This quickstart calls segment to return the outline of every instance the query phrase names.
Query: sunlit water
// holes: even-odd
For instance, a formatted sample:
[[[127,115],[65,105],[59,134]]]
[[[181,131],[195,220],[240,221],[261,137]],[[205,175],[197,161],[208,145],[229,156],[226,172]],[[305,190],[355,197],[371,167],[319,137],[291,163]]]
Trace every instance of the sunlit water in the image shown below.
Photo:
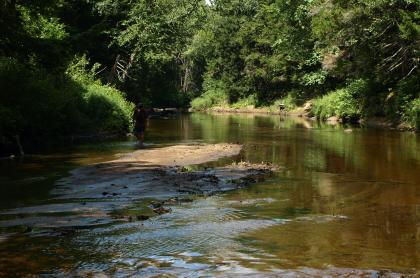
[[[283,118],[279,116],[194,114],[173,119],[153,120],[147,134],[147,142],[155,147],[188,142],[227,142],[245,144],[240,157],[233,159],[255,162],[272,162],[281,168],[276,174],[265,181],[240,190],[206,198],[196,198],[194,202],[173,206],[173,212],[143,221],[125,222],[80,229],[68,235],[57,235],[36,231],[15,233],[16,229],[3,229],[0,235],[0,276],[21,276],[31,273],[58,276],[82,276],[103,274],[117,277],[136,276],[143,277],[166,274],[188,277],[217,276],[285,276],[342,275],[346,274],[376,276],[392,272],[415,274],[420,266],[420,138],[412,133],[322,125],[299,118]],[[116,154],[134,150],[134,141],[126,141],[85,145],[43,155],[28,157],[21,161],[1,161],[0,205],[2,209],[48,202],[49,193],[57,181],[74,168],[114,158]],[[133,205],[131,209],[145,210],[145,203],[140,202]],[[222,165],[231,162],[232,158],[211,164]]]

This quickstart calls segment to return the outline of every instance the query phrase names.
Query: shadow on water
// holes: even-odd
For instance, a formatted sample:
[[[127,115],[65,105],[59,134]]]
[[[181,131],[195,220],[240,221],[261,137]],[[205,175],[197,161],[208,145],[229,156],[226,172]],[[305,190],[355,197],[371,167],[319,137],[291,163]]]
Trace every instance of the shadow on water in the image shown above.
[[[22,158],[17,157],[12,159],[6,159],[0,160],[0,209],[10,208],[18,206],[28,205],[42,201],[49,197],[49,193],[54,187],[57,180],[67,175],[69,171],[77,167],[89,164],[106,161],[114,159],[116,154],[131,151],[135,149],[135,142],[131,140],[124,142],[114,141],[91,144],[84,144],[54,152],[28,155]]]
[[[193,203],[173,205],[171,213],[152,218],[146,221],[118,222],[69,232],[56,231],[44,234],[40,231],[0,238],[0,269],[9,269],[1,274],[47,273],[51,274],[84,275],[91,273],[103,273],[116,276],[150,276],[168,273],[178,276],[199,277],[205,275],[234,274],[239,275],[298,275],[339,276],[351,272],[356,276],[366,275],[375,276],[392,271],[411,274],[417,272],[420,265],[420,190],[420,138],[414,134],[390,131],[331,126],[298,118],[284,118],[277,116],[225,114],[218,115],[192,114],[169,120],[153,119],[146,138],[156,146],[193,142],[224,142],[245,144],[240,156],[232,159],[254,162],[270,162],[279,166],[280,170],[268,180],[246,188],[207,198],[194,198]],[[92,145],[85,145],[62,154],[51,154],[20,162],[2,162],[1,208],[5,208],[27,203],[45,201],[55,182],[73,168],[114,158],[115,154],[132,150],[133,142],[120,142],[97,148]],[[132,210],[143,210],[147,207],[146,201],[133,204]],[[206,165],[215,166],[232,162],[231,158]]]

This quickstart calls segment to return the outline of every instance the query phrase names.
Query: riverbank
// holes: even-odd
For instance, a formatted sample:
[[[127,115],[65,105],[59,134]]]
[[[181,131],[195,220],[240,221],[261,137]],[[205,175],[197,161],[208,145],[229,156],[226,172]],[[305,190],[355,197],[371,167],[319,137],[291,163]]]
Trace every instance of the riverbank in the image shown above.
[[[255,114],[278,115],[303,118],[309,121],[320,121],[332,125],[336,125],[348,122],[342,118],[335,116],[328,117],[323,119],[315,117],[313,109],[312,102],[308,101],[301,106],[297,106],[290,110],[281,110],[280,108],[276,109],[272,106],[265,106],[261,107],[249,106],[240,108],[236,108],[227,106],[217,106],[206,109],[201,112],[209,113],[225,113],[248,114]],[[368,118],[361,118],[350,122],[351,124],[369,128],[382,129],[390,129],[402,131],[406,131],[419,132],[416,128],[406,122],[396,122],[384,117],[372,117]]]
[[[305,117],[310,118],[310,113],[305,106],[299,107],[294,108],[296,109],[290,110],[282,110],[277,107],[277,108],[266,106],[261,107],[249,106],[240,108],[236,108],[227,106],[215,106],[204,110],[205,112],[228,113],[246,113],[278,115],[296,116],[301,117]]]
[[[0,107],[0,156],[19,155],[43,148],[49,148],[55,145],[64,145],[87,140],[94,140],[115,135],[123,135],[132,130],[132,112],[134,108],[134,104],[126,99],[125,94],[111,85],[102,83],[89,69],[89,61],[85,58],[74,58],[64,73],[49,73],[35,66],[27,66],[12,58],[0,57],[0,82],[2,89],[0,93],[1,100]]]
[[[390,88],[384,90],[368,80],[356,79],[344,86],[340,86],[322,93],[312,94],[303,92],[291,91],[280,99],[268,99],[252,94],[247,97],[243,96],[233,102],[224,94],[217,95],[211,90],[190,102],[193,109],[199,111],[213,111],[222,112],[284,114],[311,118],[332,123],[353,123],[367,124],[372,127],[383,128],[393,128],[403,130],[420,130],[420,100],[416,89],[407,91],[407,88],[398,87],[394,90]]]

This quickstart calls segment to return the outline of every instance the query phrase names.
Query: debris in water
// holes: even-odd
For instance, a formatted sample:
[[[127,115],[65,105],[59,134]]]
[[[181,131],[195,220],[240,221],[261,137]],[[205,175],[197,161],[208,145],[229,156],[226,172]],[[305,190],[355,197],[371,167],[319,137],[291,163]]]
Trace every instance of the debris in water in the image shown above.
[[[171,212],[173,210],[169,208],[159,207],[155,209],[152,210],[156,213],[160,215]]]
[[[151,216],[143,215],[138,215],[137,214],[136,219],[140,221],[148,220],[150,217]]]

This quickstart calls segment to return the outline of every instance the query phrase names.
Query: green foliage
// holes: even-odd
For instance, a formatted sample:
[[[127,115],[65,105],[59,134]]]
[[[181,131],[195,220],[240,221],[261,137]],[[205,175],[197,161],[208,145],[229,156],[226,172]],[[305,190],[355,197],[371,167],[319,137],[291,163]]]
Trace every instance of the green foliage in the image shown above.
[[[0,57],[0,83],[2,87],[0,94],[1,103],[0,108],[1,119],[0,124],[0,136],[3,141],[11,141],[14,135],[20,135],[25,146],[46,140],[80,134],[92,134],[104,132],[113,133],[121,133],[128,132],[131,127],[131,117],[134,105],[126,101],[122,93],[111,87],[102,85],[99,81],[94,80],[92,74],[85,71],[86,60],[82,59],[72,64],[66,74],[60,75],[54,75],[42,70],[31,70],[12,58]]]
[[[291,111],[297,107],[297,101],[294,96],[296,94],[290,93],[285,97],[277,100],[269,107],[270,111],[274,112],[278,112],[279,110],[280,105],[282,105],[283,106],[285,111]]]
[[[319,98],[314,101],[313,106],[313,111],[315,116],[320,119],[326,119],[330,117],[335,116],[346,121],[354,121],[358,119],[362,116],[363,101],[362,97],[367,89],[367,85],[366,81],[362,80],[358,80],[349,84],[347,87],[333,91],[324,96]]]
[[[319,71],[307,73],[305,74],[301,77],[301,81],[302,85],[307,86],[313,86],[322,85],[324,84],[326,80],[327,72],[322,70],[317,70]]]
[[[385,116],[398,121],[406,106],[414,99],[413,91],[417,92],[415,83],[407,80],[418,80],[420,39],[419,16],[420,2],[407,0],[343,1],[316,0],[310,1],[290,1],[286,0],[272,1],[236,1],[216,1],[208,13],[208,21],[196,35],[190,46],[194,57],[201,55],[205,62],[204,81],[208,83],[214,82],[218,84],[232,107],[239,107],[253,103],[248,99],[255,99],[256,106],[267,105],[276,108],[279,102],[288,104],[288,109],[293,109],[294,105],[301,105],[304,100],[318,97],[315,106],[317,117],[326,118],[333,115],[348,120],[371,116]],[[211,99],[204,88],[205,99],[197,99],[193,105],[209,106],[218,101]],[[370,80],[368,84],[362,80]]]
[[[208,20],[191,44],[191,53],[200,53],[206,63],[204,79],[222,83],[230,104],[255,95],[257,106],[269,105],[272,101],[283,97],[291,90],[300,90],[308,96],[317,91],[322,91],[327,82],[328,73],[320,68],[320,54],[314,51],[314,46],[311,36],[309,2],[304,0],[294,1],[281,0],[277,1],[216,1],[208,14]]]
[[[96,57],[107,56],[104,37],[94,40],[104,27],[98,21],[91,1],[7,1],[0,6],[1,37],[0,42],[0,111],[0,152],[3,152],[5,146],[13,144],[15,134],[21,136],[25,149],[59,139],[68,139],[73,135],[104,133],[124,133],[130,130],[133,105],[125,100],[125,96],[115,88],[102,85],[93,72],[98,72],[98,65],[90,66],[86,58],[78,59],[70,63],[74,56],[79,56],[80,49],[85,48],[81,52]],[[96,47],[89,48],[92,43]]]
[[[250,95],[245,98],[243,98],[236,102],[231,105],[231,107],[236,109],[245,108],[253,108],[256,106],[257,102],[256,96],[254,95]]]
[[[87,59],[86,55],[82,55],[84,56],[78,57],[76,56],[67,67],[65,74],[69,76],[75,81],[82,84],[90,84],[95,82],[95,72],[100,66],[101,65],[95,64],[90,71],[87,70],[89,63],[88,59]]]
[[[23,29],[32,37],[42,39],[62,40],[68,36],[68,34],[65,30],[64,24],[60,23],[59,19],[55,17],[48,17],[26,7],[22,6],[18,6],[18,11],[20,12],[23,25]]]
[[[215,82],[211,80],[207,80],[204,84],[204,88],[205,92],[200,97],[193,99],[191,103],[191,107],[193,110],[200,111],[206,110],[213,107],[218,106],[226,106],[228,103],[227,95],[223,88],[223,82]]]
[[[420,90],[419,75],[414,75],[400,81],[397,85],[396,91],[395,106],[395,110],[400,113],[403,121],[420,132]]]
[[[78,84],[84,89],[83,100],[85,103],[85,107],[83,112],[87,115],[90,128],[95,127],[95,132],[128,132],[132,127],[132,115],[134,108],[134,104],[126,100],[121,92],[110,86],[101,84],[100,80],[95,80],[94,74],[96,69],[100,67],[100,65],[94,65],[88,72],[87,68],[89,63],[85,56],[75,59],[69,66],[66,73],[74,82]]]
[[[127,81],[128,94],[132,99],[145,101],[153,105],[170,107],[179,106],[184,106],[189,102],[180,93],[188,96],[189,92],[198,90],[200,86],[196,80],[202,80],[197,72],[200,72],[200,61],[188,48],[196,33],[203,24],[206,14],[204,1],[174,0],[159,0],[155,1],[141,0],[129,5],[128,14],[122,25],[116,37],[116,41],[120,47],[133,55],[135,68],[131,73],[132,79]]]
[[[419,38],[420,34],[420,12],[419,10],[412,12],[408,11],[400,10],[401,21],[398,25],[400,36],[403,39],[408,41],[412,40],[416,40]]]
[[[317,50],[326,54],[335,48],[337,56],[336,67],[333,74],[341,78],[360,78],[373,77],[382,83],[389,85],[395,83],[409,75],[413,74],[419,63],[418,55],[419,43],[419,17],[420,1],[394,0],[361,1],[351,2],[341,1],[333,2],[326,0],[317,0],[312,2],[312,37],[317,40]]]
[[[86,89],[87,91],[83,98],[86,102],[86,115],[88,116],[91,123],[91,128],[95,128],[96,131],[115,132],[122,132],[122,133],[130,131],[132,127],[132,115],[134,108],[134,104],[125,100],[121,92],[109,86],[105,86],[98,83],[87,85]]]
[[[403,118],[411,127],[416,129],[418,132],[420,129],[420,98],[417,98],[408,103],[404,108],[403,114]]]

